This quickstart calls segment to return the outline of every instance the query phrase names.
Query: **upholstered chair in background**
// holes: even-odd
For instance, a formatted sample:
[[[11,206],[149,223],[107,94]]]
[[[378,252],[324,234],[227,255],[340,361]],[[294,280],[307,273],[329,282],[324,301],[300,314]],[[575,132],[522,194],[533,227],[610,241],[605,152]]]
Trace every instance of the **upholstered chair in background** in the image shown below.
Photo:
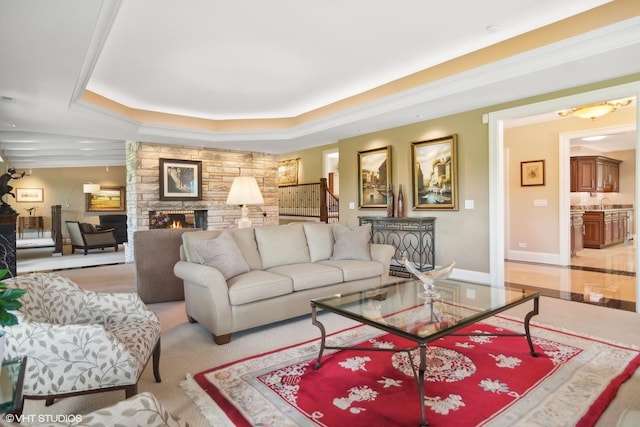
[[[77,221],[66,221],[66,225],[71,242],[72,252],[73,254],[77,249],[84,250],[84,254],[87,255],[89,249],[102,249],[110,247],[113,247],[115,251],[118,251],[118,244],[114,233],[115,229],[102,230],[98,230],[94,225],[86,223],[81,223]]]

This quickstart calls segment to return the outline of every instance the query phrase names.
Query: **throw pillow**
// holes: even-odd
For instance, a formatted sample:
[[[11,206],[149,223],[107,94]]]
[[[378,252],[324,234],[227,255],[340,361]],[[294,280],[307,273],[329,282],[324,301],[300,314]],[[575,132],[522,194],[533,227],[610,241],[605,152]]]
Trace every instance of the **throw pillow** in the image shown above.
[[[332,259],[341,260],[346,260],[350,259],[357,260],[371,260],[370,253],[370,249],[369,245],[371,232],[371,224],[366,224],[354,230],[350,230],[347,226],[339,225],[333,226],[333,234],[335,241]]]
[[[79,225],[81,232],[85,234],[89,234],[96,233],[96,229],[94,225],[89,223],[80,223]]]
[[[193,243],[194,248],[197,261],[201,264],[213,267],[220,271],[226,279],[228,279],[242,273],[250,271],[249,266],[243,256],[243,255],[234,239],[229,232],[223,231],[218,237]]]

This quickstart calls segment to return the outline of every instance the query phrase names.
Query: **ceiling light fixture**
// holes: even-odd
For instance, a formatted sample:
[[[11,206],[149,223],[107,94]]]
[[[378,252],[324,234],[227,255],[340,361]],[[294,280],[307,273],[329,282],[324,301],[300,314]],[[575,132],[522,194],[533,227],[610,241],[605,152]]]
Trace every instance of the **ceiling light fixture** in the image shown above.
[[[582,106],[567,110],[558,111],[557,114],[562,117],[566,117],[570,115],[580,118],[590,119],[594,120],[594,119],[605,115],[614,111],[619,108],[627,106],[633,101],[633,98],[625,98],[609,101],[605,101],[593,104]]]

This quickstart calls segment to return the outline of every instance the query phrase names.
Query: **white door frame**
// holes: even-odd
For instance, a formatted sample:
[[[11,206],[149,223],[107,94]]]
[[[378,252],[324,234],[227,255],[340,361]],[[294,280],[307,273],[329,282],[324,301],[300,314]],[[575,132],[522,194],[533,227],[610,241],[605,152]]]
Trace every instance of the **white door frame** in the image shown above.
[[[489,113],[487,117],[489,128],[489,198],[490,206],[489,210],[490,244],[490,276],[491,284],[495,286],[504,286],[505,232],[505,185],[504,178],[505,174],[504,151],[504,121],[544,113],[572,108],[577,105],[593,103],[606,99],[614,99],[635,96],[636,100],[640,99],[640,82],[625,84],[541,102]],[[636,139],[636,171],[640,171],[640,132]],[[640,200],[640,173],[636,173],[636,190],[635,201]],[[634,224],[640,224],[640,209],[634,205]],[[636,295],[640,295],[640,282],[636,274]],[[636,108],[636,124],[640,119],[640,108]],[[639,265],[640,251],[636,251],[636,265]],[[636,311],[640,314],[640,303],[636,303]],[[561,174],[560,183],[568,178]],[[568,222],[564,228],[568,234]],[[559,212],[563,209],[561,202]]]

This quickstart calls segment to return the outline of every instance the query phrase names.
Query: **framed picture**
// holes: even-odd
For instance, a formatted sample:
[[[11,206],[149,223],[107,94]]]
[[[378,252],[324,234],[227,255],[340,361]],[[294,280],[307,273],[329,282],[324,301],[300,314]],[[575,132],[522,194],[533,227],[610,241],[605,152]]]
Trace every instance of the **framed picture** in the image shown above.
[[[358,172],[359,208],[387,208],[387,189],[392,185],[391,180],[391,146],[381,148],[358,152]]]
[[[163,159],[159,160],[159,176],[160,182],[159,186],[160,192],[159,199],[167,201],[177,201],[202,200],[202,161]]]
[[[43,188],[16,188],[16,202],[44,202],[43,195]]]
[[[125,187],[101,187],[100,191],[89,193],[86,194],[86,211],[92,212],[115,211],[126,211],[126,196]]]
[[[529,161],[521,162],[521,186],[545,186],[545,160],[536,160],[534,161]]]
[[[457,203],[457,135],[451,135],[446,137],[425,141],[412,143],[412,150],[411,154],[413,182],[413,209],[450,210],[458,210]]]
[[[298,159],[291,159],[291,160],[278,161],[278,186],[294,185],[298,184]]]

